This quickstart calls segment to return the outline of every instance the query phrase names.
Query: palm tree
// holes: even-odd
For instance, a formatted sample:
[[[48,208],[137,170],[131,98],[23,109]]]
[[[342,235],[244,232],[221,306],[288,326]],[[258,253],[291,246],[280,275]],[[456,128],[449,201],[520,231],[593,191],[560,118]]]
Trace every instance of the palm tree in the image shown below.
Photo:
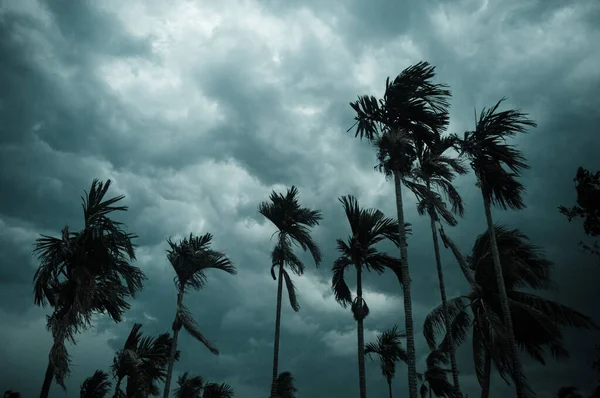
[[[233,275],[237,273],[234,265],[225,253],[211,249],[212,234],[207,233],[196,238],[191,233],[189,238],[185,238],[178,243],[174,243],[171,239],[166,240],[171,248],[167,252],[167,257],[176,274],[174,280],[177,291],[177,306],[175,318],[172,326],[173,332],[173,338],[170,349],[167,374],[165,380],[164,398],[169,398],[170,385],[174,364],[176,357],[178,336],[182,326],[188,333],[201,342],[215,355],[219,354],[218,350],[200,331],[192,315],[183,304],[184,293],[190,289],[199,290],[203,288],[207,282],[206,269],[218,269]]]
[[[400,246],[400,255],[403,286],[408,363],[409,393],[410,398],[417,398],[417,380],[411,293],[404,214],[402,199],[402,180],[411,173],[418,149],[433,140],[448,124],[448,99],[451,95],[446,85],[432,83],[435,68],[425,61],[406,68],[390,85],[389,78],[386,82],[386,91],[383,99],[379,100],[372,96],[359,96],[359,100],[350,104],[356,113],[356,137],[366,138],[375,145],[379,162],[378,169],[394,179]]]
[[[442,366],[448,364],[448,357],[446,353],[438,349],[433,349],[428,355],[426,359],[426,370],[424,374],[420,374],[419,377],[422,382],[420,389],[421,398],[425,398],[434,396],[451,398],[455,397],[455,386],[448,381],[447,376],[452,371]]]
[[[19,392],[15,392],[11,390],[8,390],[4,393],[3,398],[21,398],[21,394]]]
[[[182,375],[180,375],[177,381],[178,385],[174,392],[176,398],[234,398],[234,392],[232,387],[225,383],[221,384],[211,383],[205,383],[203,378],[200,376],[190,376],[188,372],[186,372]]]
[[[114,398],[122,396],[132,397],[139,396],[147,397],[148,395],[156,396],[160,393],[155,382],[164,381],[166,374],[166,367],[168,363],[170,350],[173,340],[168,333],[161,334],[156,338],[143,336],[140,330],[142,325],[135,323],[122,349],[117,352],[111,367],[113,375],[117,382],[115,388]],[[126,394],[120,388],[122,381],[127,376]],[[177,350],[175,360],[178,360],[180,352]]]
[[[292,373],[288,371],[284,371],[278,375],[276,386],[276,393],[275,397],[280,398],[296,398],[297,389],[296,389]]]
[[[564,386],[566,387],[561,387],[557,393],[557,398],[584,398],[583,394],[576,387],[572,386]]]
[[[369,315],[369,309],[363,297],[362,282],[362,275],[363,269],[372,270],[380,274],[387,268],[392,269],[397,275],[401,276],[399,271],[400,261],[384,253],[378,252],[374,246],[386,239],[391,240],[396,246],[400,245],[397,222],[390,218],[386,218],[382,212],[376,209],[361,209],[357,201],[353,196],[349,195],[338,199],[342,204],[350,225],[352,233],[345,242],[341,239],[336,240],[340,256],[334,263],[333,268],[332,287],[336,300],[345,308],[351,303],[351,310],[357,323],[359,380],[360,398],[366,398],[366,392],[364,334],[363,325],[364,319]],[[345,273],[350,266],[354,266],[356,270],[357,284],[356,297],[353,301],[351,292],[344,279]]]
[[[131,307],[126,300],[142,289],[145,276],[139,268],[129,264],[136,259],[132,240],[137,236],[124,232],[122,224],[109,218],[112,212],[128,210],[126,206],[117,206],[116,203],[123,199],[123,195],[104,200],[111,183],[110,179],[104,183],[94,179],[90,191],[83,200],[84,228],[76,233],[70,232],[68,226],[63,229],[61,239],[43,235],[37,239],[34,253],[38,255],[40,265],[34,276],[34,301],[36,305],[44,307],[49,304],[53,309],[52,315],[48,317],[48,329],[52,332],[54,343],[50,351],[48,364],[40,397],[47,398],[53,378],[65,389],[64,380],[68,376],[70,362],[65,341],[75,344],[75,335],[90,326],[93,313],[105,313],[116,322],[121,322],[123,313]]]
[[[425,212],[429,215],[441,298],[445,314],[446,327],[449,331],[450,325],[446,307],[447,299],[436,226],[436,222],[445,222],[452,226],[457,226],[457,221],[453,214],[463,215],[464,209],[462,198],[453,185],[453,181],[457,174],[466,174],[467,170],[463,165],[460,159],[454,158],[446,152],[453,149],[457,142],[456,137],[449,136],[445,137],[437,136],[433,142],[426,146],[422,146],[417,153],[418,164],[412,171],[409,179],[404,179],[403,183],[416,195],[419,201],[418,211],[422,216]],[[448,342],[453,381],[456,396],[460,398],[461,394],[454,346],[451,337]],[[450,203],[451,208],[447,209],[441,195]]]
[[[321,250],[311,236],[309,228],[316,226],[323,217],[320,211],[307,208],[301,206],[298,199],[298,189],[293,185],[285,195],[272,192],[270,196],[270,201],[261,202],[258,207],[258,212],[274,224],[277,228],[276,234],[278,235],[277,243],[272,252],[271,276],[276,280],[275,267],[278,267],[278,279],[274,344],[273,368],[271,384],[271,397],[275,397],[278,372],[280,331],[281,315],[282,285],[284,279],[286,286],[291,306],[297,312],[300,308],[297,300],[295,287],[291,278],[284,266],[288,265],[291,271],[297,275],[302,275],[305,269],[305,265],[293,251],[292,244],[297,244],[305,251],[309,251],[318,267],[322,259]]]
[[[382,373],[388,384],[389,397],[392,398],[392,380],[395,375],[395,368],[398,361],[406,362],[407,358],[406,352],[402,347],[401,338],[405,337],[405,334],[399,332],[397,326],[378,334],[375,342],[369,343],[365,346],[365,355],[375,354],[379,357]]]
[[[506,138],[514,136],[518,133],[525,133],[528,127],[535,127],[536,123],[529,119],[527,115],[517,110],[498,111],[498,107],[506,99],[504,98],[490,109],[483,109],[478,120],[474,131],[466,132],[459,146],[463,153],[470,160],[472,168],[477,178],[477,185],[481,190],[493,257],[495,270],[502,308],[502,315],[507,332],[508,348],[515,374],[519,375],[523,373],[522,365],[518,355],[513,329],[513,324],[509,308],[509,304],[502,273],[502,266],[494,232],[491,205],[499,206],[503,209],[524,209],[525,205],[522,198],[524,186],[516,180],[524,169],[528,168],[525,157],[512,145],[506,143]],[[518,376],[515,381],[517,397],[522,398],[526,396],[525,383]]]
[[[98,369],[93,375],[84,380],[80,388],[80,398],[104,398],[108,393],[111,387],[111,383],[108,379],[109,375],[105,372]]]
[[[491,238],[487,231],[478,237],[469,256],[464,257],[451,239],[440,228],[440,234],[445,245],[451,248],[471,287],[469,294],[449,300],[447,306],[451,325],[450,329],[445,329],[443,308],[439,305],[427,316],[424,325],[424,335],[430,347],[447,351],[449,334],[457,345],[463,343],[471,330],[475,370],[482,389],[482,397],[488,398],[492,363],[505,381],[519,379],[528,394],[532,394],[524,373],[515,373],[508,347],[507,329],[502,319],[501,297],[496,282],[494,256],[490,252]],[[532,289],[554,289],[555,285],[551,279],[551,262],[545,258],[540,248],[531,243],[527,237],[517,229],[509,229],[500,225],[494,225],[494,231],[497,242],[511,314],[515,321],[514,336],[519,348],[536,361],[545,364],[546,348],[556,360],[568,358],[569,354],[564,345],[561,327],[596,328],[592,319],[568,307],[528,292]],[[435,336],[445,330],[446,334],[438,347]]]

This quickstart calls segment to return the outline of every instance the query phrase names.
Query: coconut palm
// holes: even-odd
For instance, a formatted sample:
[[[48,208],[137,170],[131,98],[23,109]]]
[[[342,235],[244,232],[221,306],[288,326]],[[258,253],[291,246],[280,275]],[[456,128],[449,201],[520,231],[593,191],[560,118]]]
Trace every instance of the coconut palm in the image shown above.
[[[522,365],[518,355],[516,342],[513,331],[513,323],[509,308],[509,303],[503,279],[502,266],[494,232],[491,209],[492,205],[505,209],[521,209],[525,208],[522,196],[525,187],[517,180],[523,170],[528,168],[525,157],[514,146],[507,143],[506,139],[520,133],[525,133],[528,127],[537,126],[526,114],[516,110],[498,111],[498,107],[505,99],[503,98],[491,108],[482,110],[474,131],[466,132],[460,144],[461,151],[470,161],[471,166],[477,178],[477,185],[481,190],[493,257],[495,270],[502,308],[502,316],[506,328],[508,341],[508,350],[516,376],[523,373]],[[525,383],[521,377],[516,377],[515,383],[517,398],[523,398],[526,394]]]
[[[108,393],[111,387],[111,383],[108,379],[109,375],[105,372],[98,369],[93,375],[84,380],[80,388],[80,398],[104,398]]]
[[[379,163],[376,167],[394,180],[400,244],[400,254],[403,288],[408,362],[409,398],[417,398],[417,385],[416,362],[409,267],[408,262],[407,245],[402,198],[402,180],[411,173],[418,149],[430,142],[448,125],[448,111],[450,92],[445,85],[432,83],[435,68],[425,61],[407,68],[390,83],[388,77],[384,98],[378,101],[374,96],[359,96],[358,101],[350,104],[356,113],[355,120],[356,131],[355,136],[368,139],[375,146]]]
[[[433,142],[428,145],[422,146],[417,153],[418,164],[412,171],[409,178],[405,178],[403,182],[417,197],[419,201],[418,212],[422,215],[426,213],[429,215],[440,291],[443,308],[447,311],[446,307],[447,299],[437,231],[436,222],[444,222],[451,226],[457,226],[457,221],[453,214],[463,215],[464,209],[462,198],[453,185],[454,178],[459,174],[466,174],[467,170],[463,165],[461,160],[454,157],[447,152],[453,149],[457,142],[456,137],[448,136],[436,136]],[[451,337],[448,342],[451,367],[456,398],[461,396],[459,380],[454,346]],[[449,331],[449,317],[445,313],[446,327]],[[444,199],[451,205],[449,210]]]
[[[117,380],[113,397],[117,398],[121,396],[136,397],[156,396],[160,394],[156,382],[164,380],[166,375],[166,367],[168,363],[171,344],[173,340],[168,333],[161,334],[156,338],[143,336],[140,330],[142,325],[135,323],[132,328],[123,348],[116,353],[111,367],[114,378]],[[121,383],[126,376],[127,378],[126,393],[121,390]],[[178,360],[180,354],[177,350],[175,359]]]
[[[169,238],[167,241],[170,248],[167,252],[167,257],[176,274],[174,280],[177,291],[177,305],[175,319],[172,326],[173,332],[173,338],[170,349],[167,373],[165,379],[164,398],[169,398],[170,384],[177,352],[177,346],[178,336],[182,326],[190,335],[202,343],[215,355],[219,354],[218,348],[203,335],[189,310],[183,304],[184,294],[192,290],[200,290],[205,286],[207,279],[206,271],[210,269],[222,270],[234,276],[237,272],[236,268],[225,253],[211,249],[212,236],[209,232],[201,236],[194,236],[190,234],[189,238],[185,238],[176,243]]]
[[[443,367],[449,363],[448,354],[439,349],[433,349],[428,355],[426,359],[426,372],[418,375],[421,382],[420,392],[421,398],[433,397],[445,397],[450,398],[455,397],[455,386],[449,382],[447,377],[451,370]]]
[[[174,392],[176,398],[234,398],[234,393],[232,387],[225,383],[220,384],[204,382],[204,379],[200,376],[191,376],[187,371],[177,379],[178,388]]]
[[[305,269],[304,264],[293,251],[292,244],[298,245],[305,251],[309,251],[316,265],[320,264],[322,257],[321,251],[319,247],[310,235],[310,228],[316,226],[323,217],[320,211],[307,208],[301,206],[298,199],[298,189],[293,185],[285,195],[272,192],[268,201],[261,202],[258,207],[258,212],[264,216],[276,226],[277,242],[271,254],[271,275],[274,280],[278,280],[276,304],[276,315],[274,345],[273,367],[271,385],[271,398],[275,395],[278,374],[281,315],[282,287],[284,280],[291,305],[294,311],[299,311],[300,307],[297,299],[295,286],[285,266],[287,265],[291,271],[297,275],[302,275]],[[278,266],[278,279],[275,271]]]
[[[296,398],[297,389],[296,389],[292,373],[288,371],[284,371],[278,375],[276,387],[276,398]]]
[[[75,345],[75,335],[91,325],[92,315],[96,313],[106,314],[116,322],[121,322],[123,313],[131,307],[126,300],[142,288],[145,277],[141,270],[130,263],[136,259],[132,240],[136,236],[123,230],[123,224],[113,220],[109,217],[113,212],[126,211],[128,207],[115,205],[125,197],[104,198],[111,184],[110,179],[104,183],[94,179],[89,192],[83,199],[84,227],[80,232],[70,232],[68,226],[63,229],[61,239],[43,235],[37,239],[34,253],[38,255],[40,265],[34,276],[34,304],[44,307],[49,304],[53,309],[52,315],[48,317],[48,328],[52,333],[54,342],[49,355],[49,360],[40,397],[47,398],[53,378],[65,389],[64,381],[69,373],[69,356],[65,344],[67,340]]]
[[[482,397],[488,397],[492,364],[505,381],[519,379],[528,395],[534,395],[528,386],[525,374],[515,372],[508,348],[509,343],[506,328],[502,318],[501,298],[496,281],[494,257],[490,251],[491,239],[487,231],[478,237],[469,256],[463,256],[452,240],[440,228],[440,234],[445,245],[451,248],[471,287],[469,294],[449,300],[447,305],[451,326],[438,347],[435,336],[446,331],[442,305],[435,308],[426,318],[424,325],[424,335],[430,347],[447,351],[449,334],[457,344],[463,343],[471,331],[475,369],[482,391]],[[551,262],[545,258],[540,248],[530,242],[526,235],[517,230],[495,225],[494,231],[503,271],[505,287],[512,316],[515,320],[514,336],[519,348],[537,362],[545,364],[546,349],[557,360],[567,359],[569,355],[563,344],[562,327],[597,328],[590,318],[566,306],[531,293],[531,290],[555,289],[555,285],[551,279]]]
[[[395,375],[396,362],[401,361],[406,363],[407,357],[406,352],[402,347],[401,338],[405,338],[405,334],[399,332],[396,325],[393,327],[378,334],[375,342],[368,343],[365,347],[365,354],[371,356],[371,354],[377,355],[380,361],[381,370],[383,375],[386,379],[388,385],[389,397],[392,398],[392,380]]]
[[[378,243],[388,239],[396,245],[400,245],[397,222],[390,218],[386,218],[382,212],[376,209],[360,209],[357,199],[350,195],[339,199],[342,204],[351,228],[352,235],[345,241],[341,239],[336,240],[340,256],[334,263],[333,268],[332,287],[335,298],[345,309],[351,303],[351,310],[357,323],[359,380],[360,398],[366,398],[366,392],[364,336],[363,323],[369,313],[369,309],[363,297],[362,280],[362,272],[373,270],[380,274],[388,267],[401,276],[399,269],[400,264],[399,260],[377,250],[374,246]],[[345,280],[345,274],[350,266],[355,266],[357,286],[356,296],[353,301],[351,292]]]

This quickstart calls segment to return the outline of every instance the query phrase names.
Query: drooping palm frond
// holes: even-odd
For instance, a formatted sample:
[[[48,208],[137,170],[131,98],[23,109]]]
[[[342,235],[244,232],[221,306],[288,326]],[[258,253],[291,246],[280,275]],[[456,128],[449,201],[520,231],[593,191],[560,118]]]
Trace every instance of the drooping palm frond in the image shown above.
[[[185,373],[179,376],[177,381],[178,387],[175,389],[174,394],[176,398],[201,398],[202,391],[205,385],[203,378],[200,376],[191,376],[187,371]]]
[[[86,379],[82,384],[80,388],[80,398],[104,398],[108,393],[111,387],[111,383],[108,379],[108,374],[98,369],[94,374]]]
[[[277,379],[276,386],[276,390],[277,398],[296,398],[297,388],[295,387],[294,378],[291,372],[285,371],[279,374]]]
[[[219,355],[219,351],[216,346],[205,337],[201,332],[196,322],[191,314],[188,309],[184,305],[179,309],[178,309],[176,317],[186,331],[193,337],[204,344],[214,355]]]
[[[284,268],[282,271],[288,294],[291,306],[294,311],[297,312],[300,310],[300,306],[297,299],[297,294],[295,286],[291,278],[288,273]]]

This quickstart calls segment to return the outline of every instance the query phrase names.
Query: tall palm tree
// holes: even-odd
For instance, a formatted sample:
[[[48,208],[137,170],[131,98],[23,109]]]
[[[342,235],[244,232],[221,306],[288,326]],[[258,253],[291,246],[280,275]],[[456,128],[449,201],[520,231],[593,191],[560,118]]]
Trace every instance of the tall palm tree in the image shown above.
[[[285,371],[278,375],[276,387],[276,398],[296,398],[297,390],[295,386],[294,378],[291,372]]]
[[[453,149],[457,142],[456,136],[436,136],[433,142],[420,148],[417,153],[418,161],[409,178],[404,179],[403,183],[416,195],[419,201],[418,211],[420,215],[429,214],[440,293],[445,315],[446,327],[449,331],[450,325],[446,306],[447,298],[436,226],[436,222],[445,222],[451,226],[457,226],[457,221],[453,214],[463,215],[464,209],[462,198],[453,185],[453,181],[458,174],[466,174],[467,170],[463,165],[461,160],[450,155],[448,151]],[[462,396],[459,380],[454,345],[450,336],[448,343],[449,353],[456,398]],[[444,198],[449,202],[451,209],[447,209]]]
[[[293,251],[292,244],[298,245],[305,251],[309,251],[316,265],[320,264],[322,257],[321,251],[319,247],[310,235],[310,228],[316,226],[323,217],[320,211],[307,208],[301,206],[298,199],[298,189],[293,185],[285,195],[272,192],[270,196],[270,201],[261,202],[258,207],[258,212],[274,224],[277,228],[277,242],[271,254],[272,261],[271,274],[274,280],[278,280],[274,345],[273,367],[271,385],[271,397],[275,397],[278,373],[282,291],[283,280],[285,280],[286,287],[291,305],[294,311],[299,311],[299,305],[297,300],[295,286],[288,272],[284,267],[287,265],[291,271],[297,275],[302,275],[305,269],[305,265]],[[275,272],[275,267],[278,267],[278,279]]]
[[[134,246],[131,241],[137,236],[123,231],[123,224],[109,218],[112,212],[127,211],[127,206],[115,205],[125,197],[104,198],[111,184],[110,179],[104,183],[94,179],[89,192],[83,199],[84,227],[80,232],[70,232],[68,226],[63,229],[61,239],[43,235],[36,240],[34,252],[40,260],[40,265],[34,276],[34,301],[36,305],[44,307],[49,304],[53,309],[52,315],[48,317],[48,329],[52,332],[54,343],[50,351],[48,364],[40,397],[47,398],[53,378],[65,389],[64,380],[68,376],[70,362],[65,342],[75,343],[75,336],[78,332],[91,326],[91,320],[94,313],[106,314],[116,322],[121,322],[123,313],[131,307],[126,300],[142,289],[145,277],[141,269],[130,264],[135,260]]]
[[[513,324],[509,308],[509,304],[506,292],[499,253],[494,232],[491,209],[492,205],[505,209],[525,209],[522,194],[525,188],[517,179],[523,170],[528,168],[525,158],[519,150],[506,142],[506,138],[512,137],[519,133],[525,133],[528,127],[536,127],[536,123],[529,119],[526,114],[516,110],[498,111],[498,107],[505,99],[505,97],[489,109],[483,109],[478,120],[474,131],[466,132],[459,146],[463,153],[470,160],[472,168],[477,178],[477,185],[481,190],[496,275],[502,309],[502,316],[506,327],[508,342],[508,350],[516,376],[523,372],[513,331]],[[526,389],[525,384],[521,377],[517,377],[515,381],[517,397],[522,398],[526,397]]]
[[[416,359],[414,341],[414,329],[412,315],[412,306],[406,235],[402,199],[402,179],[410,174],[419,148],[429,142],[447,126],[449,118],[448,112],[450,92],[445,85],[432,83],[435,68],[426,62],[420,62],[407,68],[390,84],[388,77],[384,98],[378,101],[374,96],[359,96],[358,101],[350,104],[356,113],[355,120],[356,132],[354,136],[368,139],[376,147],[379,164],[378,169],[394,179],[400,246],[400,255],[404,297],[405,323],[407,342],[409,393],[410,398],[417,398],[418,393],[417,386]]]
[[[204,382],[204,379],[200,376],[191,376],[187,371],[182,375],[180,375],[177,381],[178,387],[174,392],[176,398],[234,398],[234,393],[232,387],[225,383],[220,384]]]
[[[502,318],[501,296],[497,285],[493,255],[490,251],[491,240],[488,231],[478,237],[469,256],[463,256],[452,240],[440,229],[443,243],[452,250],[471,287],[469,294],[449,300],[447,304],[451,326],[438,347],[435,336],[445,330],[443,307],[438,306],[426,318],[424,325],[424,335],[430,347],[447,351],[449,334],[457,345],[463,343],[471,332],[476,375],[482,388],[482,397],[487,398],[489,394],[491,367],[495,367],[508,384],[508,378],[519,379],[528,395],[534,395],[528,386],[525,374],[515,372],[508,348],[507,330]],[[555,285],[551,278],[551,262],[545,258],[540,248],[531,243],[527,237],[517,229],[510,229],[495,224],[494,230],[503,269],[504,281],[512,317],[515,319],[514,336],[519,348],[536,361],[545,364],[545,349],[557,360],[568,358],[569,353],[564,347],[561,327],[596,328],[592,319],[568,307],[528,292],[532,289],[554,289]]]
[[[170,349],[167,373],[165,379],[164,398],[168,398],[175,359],[177,354],[177,346],[178,336],[182,326],[188,333],[206,346],[213,354],[218,355],[219,351],[200,331],[191,313],[183,304],[184,293],[193,290],[199,290],[203,288],[207,281],[206,269],[218,269],[233,275],[237,273],[236,268],[226,254],[209,248],[213,237],[209,232],[201,236],[193,236],[193,234],[177,243],[168,238],[167,242],[171,248],[167,252],[167,257],[176,274],[174,280],[177,291],[177,306],[175,318],[172,326],[173,332],[173,338]]]
[[[402,347],[401,338],[405,337],[405,334],[399,332],[396,324],[394,327],[378,334],[375,342],[368,343],[365,347],[365,355],[375,354],[379,357],[382,373],[388,384],[389,397],[392,398],[392,380],[395,375],[396,362],[401,361],[406,362],[407,358],[406,352]]]
[[[111,387],[111,382],[107,380],[109,376],[105,371],[97,370],[93,375],[85,379],[80,388],[80,398],[104,398],[108,393]]]
[[[173,340],[168,333],[161,334],[156,338],[142,335],[140,330],[142,325],[135,323],[132,328],[123,348],[116,353],[111,367],[113,375],[117,382],[115,388],[114,398],[122,396],[132,397],[141,396],[145,397],[149,395],[156,396],[160,394],[156,382],[165,380],[166,374],[166,368],[168,364],[171,344]],[[127,376],[126,394],[120,388],[122,381]],[[180,352],[177,350],[175,359],[178,360]]]
[[[376,209],[360,209],[357,199],[350,195],[339,198],[342,204],[351,228],[352,235],[344,242],[341,238],[336,240],[340,257],[335,260],[333,267],[332,287],[335,298],[345,309],[351,303],[351,310],[357,323],[357,337],[360,398],[366,398],[365,355],[363,322],[369,313],[369,309],[363,297],[362,280],[362,270],[373,270],[380,274],[388,267],[398,274],[400,264],[399,260],[377,250],[374,246],[386,239],[390,240],[396,245],[400,245],[397,222],[390,218],[386,218],[382,212]],[[356,270],[357,289],[356,296],[353,301],[351,292],[345,281],[345,273],[350,266],[354,266]]]
[[[418,375],[422,382],[421,384],[420,391],[421,398],[425,398],[434,396],[437,397],[451,398],[455,397],[455,386],[449,382],[447,376],[452,371],[442,366],[448,364],[448,354],[439,349],[433,349],[428,355],[426,359],[426,369],[425,373]]]

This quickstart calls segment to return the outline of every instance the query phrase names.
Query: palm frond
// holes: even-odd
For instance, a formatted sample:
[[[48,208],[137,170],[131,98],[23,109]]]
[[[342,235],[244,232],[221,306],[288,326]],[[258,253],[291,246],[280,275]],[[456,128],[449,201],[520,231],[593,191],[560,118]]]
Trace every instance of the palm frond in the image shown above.
[[[292,373],[288,371],[284,371],[279,374],[276,383],[276,396],[279,398],[296,398],[297,389],[295,386],[295,382]]]
[[[187,371],[185,373],[179,376],[177,381],[178,387],[174,390],[174,394],[176,398],[201,398],[201,393],[205,385],[202,376],[191,376]]]
[[[219,355],[219,351],[216,346],[207,339],[201,332],[198,327],[198,326],[190,312],[183,305],[177,312],[177,317],[179,321],[186,331],[193,337],[204,344],[214,355]]]
[[[291,308],[296,312],[300,311],[300,306],[297,299],[296,288],[293,282],[288,273],[284,268],[282,272],[283,274],[284,280],[286,285],[286,289],[288,292]]]
[[[349,266],[353,265],[351,260],[347,256],[342,256],[335,260],[333,267],[332,288],[336,301],[342,305],[345,309],[352,301],[352,294],[349,287],[346,283],[344,278],[344,274],[346,270]]]
[[[426,316],[423,327],[423,333],[430,349],[433,350],[437,347],[436,336],[445,335],[446,331],[443,305],[440,305],[435,308]],[[461,313],[466,311],[469,305],[463,297],[458,297],[447,301],[447,309],[451,324],[454,323],[456,318],[460,316],[462,319],[456,322],[456,326],[452,326],[457,328],[455,337],[459,339],[463,334],[463,327],[469,319],[469,315],[460,315]]]
[[[235,395],[233,388],[228,384],[224,383],[220,384],[212,383],[207,383],[204,388],[204,392],[203,393],[202,398],[233,398]]]
[[[109,375],[105,372],[97,369],[93,375],[85,379],[80,388],[80,398],[104,398],[108,393],[112,385],[108,378]]]

